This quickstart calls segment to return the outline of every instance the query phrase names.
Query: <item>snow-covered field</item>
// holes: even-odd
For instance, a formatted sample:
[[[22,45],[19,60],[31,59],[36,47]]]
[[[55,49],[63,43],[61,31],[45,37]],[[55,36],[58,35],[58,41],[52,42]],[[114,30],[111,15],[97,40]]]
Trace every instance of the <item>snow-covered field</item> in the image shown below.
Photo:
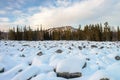
[[[0,41],[0,80],[120,80],[120,42],[100,42],[80,41]],[[72,78],[66,79],[67,78],[58,77],[58,73],[81,73],[81,76],[76,78]]]

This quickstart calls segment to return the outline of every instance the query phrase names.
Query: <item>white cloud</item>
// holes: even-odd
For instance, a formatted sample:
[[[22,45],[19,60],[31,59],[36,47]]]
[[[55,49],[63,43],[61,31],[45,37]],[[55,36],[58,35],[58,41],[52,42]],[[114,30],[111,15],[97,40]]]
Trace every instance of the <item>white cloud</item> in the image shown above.
[[[52,26],[56,26],[69,25],[77,24],[81,22],[82,21],[84,21],[95,16],[95,15],[100,13],[96,12],[98,8],[99,9],[102,10],[100,9],[103,5],[104,8],[103,4],[105,3],[105,0],[99,0],[101,1],[95,0],[86,0],[84,1],[83,1],[79,3],[72,4],[71,6],[65,7],[60,7],[62,6],[58,7],[46,8],[41,8],[41,11],[37,13],[36,13],[28,18],[29,23],[36,25],[34,24],[40,24]]]
[[[6,11],[2,10],[0,10],[0,14],[6,14]]]
[[[118,0],[117,1],[113,0],[83,0],[80,2],[75,2],[71,4],[71,1],[69,0],[56,0],[59,1],[55,3],[58,5],[58,4],[61,6],[54,7],[56,6],[44,7],[41,6],[37,7],[33,7],[29,8],[27,13],[23,13],[22,11],[17,11],[17,10],[13,12],[17,16],[16,21],[12,22],[11,24],[17,25],[21,24],[22,25],[38,25],[42,24],[45,27],[52,27],[61,26],[70,25],[75,26],[80,24],[84,24],[101,23],[99,22],[105,23],[103,22],[107,21],[112,25],[120,25],[119,23],[120,19],[120,1]],[[68,5],[69,3],[69,6],[65,6],[63,5]],[[61,2],[62,1],[64,2]],[[65,4],[66,3],[68,4]],[[32,14],[29,14],[30,13]]]
[[[0,18],[0,22],[8,22],[10,20],[8,18],[4,17],[2,18]]]
[[[6,3],[8,3],[8,7],[5,8],[10,10],[13,9],[21,9],[19,8],[23,7],[23,5],[27,3],[25,2],[29,0],[10,0]]]
[[[9,25],[5,24],[0,24],[0,31],[9,31]]]
[[[56,3],[57,6],[61,6],[66,7],[70,5],[71,4],[71,0],[57,0]]]

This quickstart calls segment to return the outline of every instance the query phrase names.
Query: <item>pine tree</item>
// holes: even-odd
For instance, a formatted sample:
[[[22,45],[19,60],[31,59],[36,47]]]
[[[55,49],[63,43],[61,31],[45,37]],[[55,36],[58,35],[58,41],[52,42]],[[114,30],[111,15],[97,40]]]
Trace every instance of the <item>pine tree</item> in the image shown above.
[[[117,30],[117,40],[120,41],[120,30],[118,25]]]
[[[15,28],[11,29],[10,29],[8,33],[8,37],[9,35],[8,39],[11,40],[15,40],[16,38],[15,32]]]
[[[81,25],[79,25],[79,27],[77,31],[78,35],[78,40],[83,40],[83,36],[81,28]]]
[[[24,30],[24,40],[28,40],[28,31],[25,25]]]
[[[33,39],[32,36],[33,32],[32,34],[32,30],[29,25],[28,34],[27,32],[28,36],[28,40],[32,40]]]

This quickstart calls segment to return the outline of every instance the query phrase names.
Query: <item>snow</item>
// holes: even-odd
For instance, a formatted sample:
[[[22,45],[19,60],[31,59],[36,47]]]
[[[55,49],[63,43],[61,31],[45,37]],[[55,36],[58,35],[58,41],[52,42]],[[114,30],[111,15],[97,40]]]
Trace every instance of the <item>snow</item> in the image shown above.
[[[113,80],[111,79],[110,78],[105,72],[106,71],[99,70],[97,71],[91,76],[89,80],[99,80],[103,78],[109,78],[107,79]]]
[[[20,73],[20,71],[26,70],[24,69],[28,66],[25,64],[21,64],[19,65],[18,65],[6,72],[2,74],[0,74],[0,80],[9,80],[15,76]]]
[[[37,76],[31,79],[32,80],[67,80],[63,78],[59,78],[55,76],[49,76],[49,74],[45,74],[43,73],[41,74],[40,74]]]
[[[69,72],[70,73],[81,72],[81,70],[85,63],[85,59],[82,59],[78,56],[71,56],[71,57],[61,60],[58,64],[56,70],[56,72]]]
[[[4,68],[4,65],[0,63],[0,70],[1,72]]]
[[[28,80],[26,79],[35,80],[99,80],[102,78],[108,78],[111,80],[119,80],[120,78],[120,60],[116,60],[115,58],[116,56],[120,56],[120,42],[108,42],[80,41],[5,41],[1,40],[0,43],[0,72],[4,67],[4,72],[1,72],[0,75],[0,80]],[[61,77],[57,77],[57,76],[56,72],[66,72],[73,73],[78,72],[82,73],[82,76],[77,78],[67,79]],[[41,56],[37,55],[38,52],[42,52],[42,54]],[[56,52],[57,50],[61,50],[62,52],[60,53]],[[90,47],[94,45],[98,47]],[[86,62],[86,66],[83,68],[83,67],[85,64]]]
[[[26,80],[33,76],[37,75],[39,72],[39,68],[35,66],[31,66],[29,67],[14,77],[12,80]]]
[[[108,66],[106,70],[110,76],[112,76],[114,80],[119,80],[120,78],[120,62],[115,62],[117,63],[113,63],[113,64]]]

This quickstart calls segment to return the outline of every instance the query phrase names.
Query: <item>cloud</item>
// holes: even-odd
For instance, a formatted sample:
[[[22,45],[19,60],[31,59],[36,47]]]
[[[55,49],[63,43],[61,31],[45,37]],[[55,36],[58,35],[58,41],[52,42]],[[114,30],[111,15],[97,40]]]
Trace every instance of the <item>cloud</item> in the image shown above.
[[[8,22],[10,20],[8,18],[4,17],[5,18],[0,18],[0,22]]]
[[[67,7],[59,6],[61,7],[52,7],[48,8],[42,7],[40,12],[34,14],[28,18],[29,23],[34,24],[34,25],[37,24],[42,24],[48,26],[48,25],[51,26],[56,26],[71,25],[78,24],[82,21],[84,21],[97,15],[97,14],[99,15],[98,11],[97,11],[99,8],[101,13],[102,11],[101,12],[102,8],[100,7],[104,7],[105,2],[106,4],[105,0],[99,0],[101,1],[95,0],[86,0],[78,3],[75,3]]]
[[[2,14],[6,14],[6,11],[2,10],[0,10],[0,16]]]
[[[80,24],[84,25],[87,24],[91,24],[98,23],[102,22],[103,23],[107,21],[113,25],[120,25],[119,23],[120,19],[120,1],[118,0],[85,0],[81,0],[76,2],[72,2],[72,0],[58,0],[54,3],[57,5],[52,5],[48,7],[42,6],[36,7],[29,7],[26,12],[26,13],[20,10],[14,10],[12,13],[16,16],[16,20],[15,21],[10,23],[10,24],[19,25],[19,24],[22,25],[38,25],[42,24],[44,28],[45,27],[55,27],[69,25],[74,26],[78,26]]]
[[[9,10],[14,9],[21,9],[22,6],[23,8],[24,3],[25,5],[28,0],[10,0],[6,3],[8,3],[7,7],[8,5],[7,9],[11,9]]]
[[[66,7],[70,5],[71,4],[71,0],[57,0],[56,2],[56,6],[61,6]]]

